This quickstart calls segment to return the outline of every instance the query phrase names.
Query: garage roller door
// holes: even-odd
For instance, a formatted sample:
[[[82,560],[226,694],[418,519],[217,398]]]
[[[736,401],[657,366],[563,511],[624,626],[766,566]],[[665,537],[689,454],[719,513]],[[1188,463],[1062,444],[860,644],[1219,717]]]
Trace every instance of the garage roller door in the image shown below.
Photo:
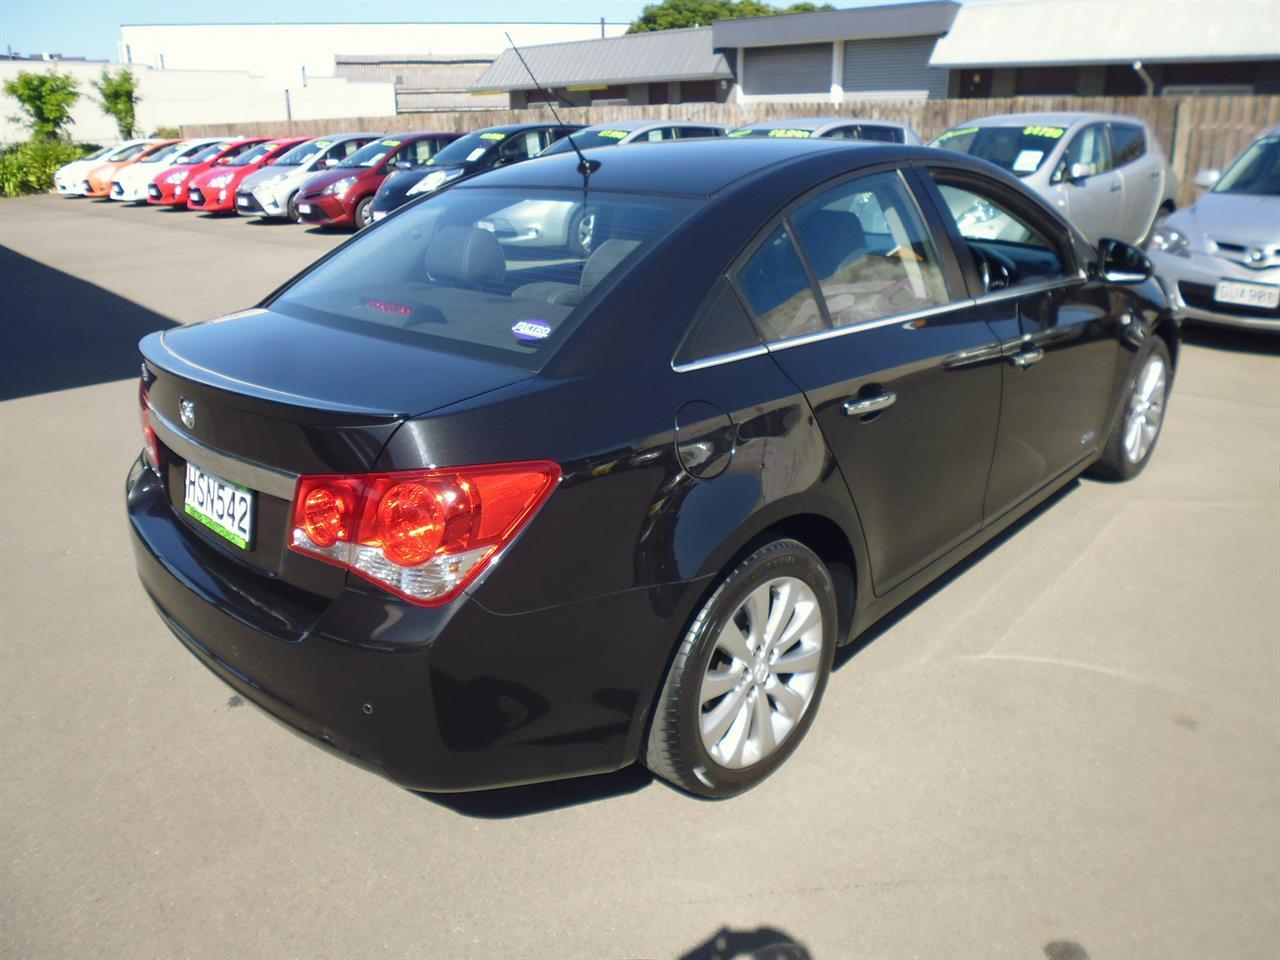
[[[826,94],[830,92],[832,49],[831,44],[805,44],[770,47],[749,48],[745,51],[743,92],[747,95]]]
[[[937,38],[930,36],[851,41],[845,43],[842,84],[845,98],[856,99],[862,96],[891,96],[945,98],[948,92],[948,70],[928,67],[928,63]]]

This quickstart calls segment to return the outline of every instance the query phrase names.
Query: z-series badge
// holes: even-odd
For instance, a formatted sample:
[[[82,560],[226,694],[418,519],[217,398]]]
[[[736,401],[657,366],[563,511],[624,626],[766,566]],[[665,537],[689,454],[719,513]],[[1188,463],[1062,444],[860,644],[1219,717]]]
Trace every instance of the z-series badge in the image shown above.
[[[547,324],[536,320],[526,319],[518,322],[512,326],[511,330],[517,340],[528,342],[539,341],[547,338],[550,334],[552,328]]]

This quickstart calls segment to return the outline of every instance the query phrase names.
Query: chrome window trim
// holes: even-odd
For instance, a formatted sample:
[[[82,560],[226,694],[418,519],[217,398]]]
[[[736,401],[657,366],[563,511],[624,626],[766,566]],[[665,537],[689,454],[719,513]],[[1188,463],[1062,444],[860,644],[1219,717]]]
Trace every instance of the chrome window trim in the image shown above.
[[[163,444],[183,458],[227,481],[292,502],[298,475],[239,458],[215,449],[191,438],[153,408],[147,411],[150,424]]]
[[[930,308],[888,316],[845,327],[833,328],[725,354],[721,354],[684,364],[672,364],[672,369],[679,374],[734,362],[778,351],[879,328],[947,314],[963,308],[980,306],[1018,297],[1077,285],[1087,279],[1083,271],[1075,275],[1030,284],[1020,285],[974,298],[969,298]]]

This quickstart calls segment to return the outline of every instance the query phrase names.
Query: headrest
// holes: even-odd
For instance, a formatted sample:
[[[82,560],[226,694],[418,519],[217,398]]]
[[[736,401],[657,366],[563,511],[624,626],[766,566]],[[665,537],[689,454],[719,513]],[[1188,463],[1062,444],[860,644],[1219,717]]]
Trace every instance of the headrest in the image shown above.
[[[599,283],[633,250],[640,244],[638,240],[608,239],[592,252],[583,266],[580,282],[581,288],[590,289]]]
[[[866,243],[864,230],[856,213],[821,209],[805,217],[800,224],[801,240],[819,278],[829,277],[841,266],[865,253]]]
[[[428,274],[436,281],[472,284],[501,282],[505,275],[505,259],[499,242],[493,233],[479,228],[459,225],[449,225],[442,228],[432,239],[425,254],[425,264]]]

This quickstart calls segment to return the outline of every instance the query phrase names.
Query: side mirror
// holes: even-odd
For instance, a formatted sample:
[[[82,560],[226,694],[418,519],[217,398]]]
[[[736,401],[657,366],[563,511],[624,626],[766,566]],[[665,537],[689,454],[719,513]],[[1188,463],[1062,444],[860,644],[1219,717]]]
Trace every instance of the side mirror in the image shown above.
[[[1069,182],[1077,183],[1085,181],[1093,173],[1091,165],[1077,161],[1069,166],[1067,174],[1067,178]]]
[[[1153,276],[1153,265],[1146,255],[1137,247],[1121,241],[1110,239],[1102,239],[1098,246],[1098,260],[1101,277],[1108,282],[1123,284],[1136,284],[1144,282]]]
[[[336,157],[329,157],[324,159],[322,165],[327,168],[335,167],[338,165],[339,161]]]
[[[414,168],[414,166],[410,160],[403,158],[396,160],[392,166],[394,170],[401,171],[409,170]]]
[[[1221,171],[1215,168],[1198,171],[1194,179],[1194,183],[1196,187],[1207,190],[1212,189],[1221,178]]]

